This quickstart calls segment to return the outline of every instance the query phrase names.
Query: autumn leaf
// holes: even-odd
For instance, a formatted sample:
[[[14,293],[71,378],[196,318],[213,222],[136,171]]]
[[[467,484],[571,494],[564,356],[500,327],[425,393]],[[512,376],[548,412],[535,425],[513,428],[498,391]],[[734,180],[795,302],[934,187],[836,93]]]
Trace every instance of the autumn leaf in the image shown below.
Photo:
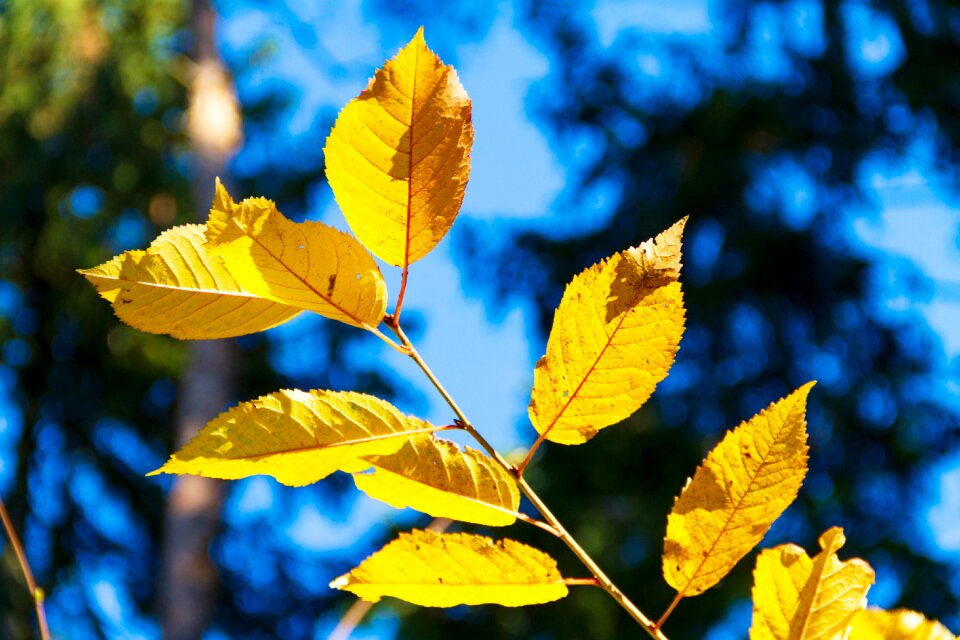
[[[529,412],[531,422],[544,439],[563,444],[581,444],[594,436],[598,430],[620,421],[634,413],[649,398],[658,382],[665,378],[673,362],[684,327],[684,311],[679,281],[681,240],[686,218],[653,239],[617,254],[583,271],[567,286],[554,318],[545,356],[537,363]]]
[[[470,101],[452,66],[447,66],[426,46],[422,27],[408,44],[376,73],[365,90],[341,111],[325,146],[326,174],[337,201],[354,233],[375,255],[391,265],[406,267],[431,251],[449,230],[459,212],[469,175],[473,133]]]
[[[364,600],[377,603],[383,596],[390,596],[423,606],[446,607],[492,603],[507,606],[519,606],[549,602],[564,597],[569,592],[552,558],[539,550],[512,540],[495,541],[486,537],[466,533],[442,534],[428,531],[415,530],[404,533],[368,558],[353,570],[331,582],[330,587],[352,592]]]
[[[666,581],[683,597],[697,595],[719,582],[744,556],[759,543],[770,526],[795,499],[807,471],[807,436],[805,418],[806,399],[814,383],[810,382],[728,433],[708,455],[676,500],[668,520],[663,559],[663,571]]]
[[[410,507],[433,516],[493,526],[504,526],[514,523],[519,505],[519,492],[515,479],[491,458],[469,447],[462,451],[452,442],[435,438],[430,435],[411,436],[400,450],[391,455],[364,458],[372,467],[371,471],[354,474],[353,478],[358,489],[397,508]]]
[[[224,267],[220,258],[210,254],[204,244],[205,227],[201,225],[184,225],[167,230],[155,239],[146,251],[128,251],[97,267],[80,271],[112,305],[119,319],[142,331],[169,335],[181,339],[210,339],[232,337],[258,332],[280,324],[300,313],[300,309],[270,300],[263,300],[242,287]]]
[[[236,479],[258,474],[270,475],[285,485],[301,486],[313,483],[338,470],[353,472],[370,467],[360,456],[389,454],[397,452],[411,434],[439,430],[428,423],[404,415],[388,403],[372,396],[351,392],[282,390],[236,406],[208,423],[189,443],[177,452],[159,469],[150,473],[190,474],[223,479]]]
[[[376,327],[382,319],[386,305],[386,285],[373,257],[351,236],[319,222],[293,222],[280,213],[273,202],[264,198],[249,198],[238,204],[234,203],[221,183],[217,181],[216,196],[207,224],[206,237],[210,253],[222,256],[228,270],[242,286],[260,297],[310,311],[352,325],[364,328]]]
[[[938,622],[927,619],[922,613],[904,609],[889,611],[872,608],[857,612],[853,617],[850,634],[847,640],[956,640],[955,636],[948,629]]]
[[[750,640],[842,640],[854,614],[864,606],[868,589],[874,583],[874,572],[866,562],[860,559],[840,561],[836,554],[846,541],[842,529],[835,527],[825,532],[820,538],[821,553],[811,559],[801,547],[789,544],[762,551],[758,557],[754,575],[753,600],[753,621],[750,631]]]

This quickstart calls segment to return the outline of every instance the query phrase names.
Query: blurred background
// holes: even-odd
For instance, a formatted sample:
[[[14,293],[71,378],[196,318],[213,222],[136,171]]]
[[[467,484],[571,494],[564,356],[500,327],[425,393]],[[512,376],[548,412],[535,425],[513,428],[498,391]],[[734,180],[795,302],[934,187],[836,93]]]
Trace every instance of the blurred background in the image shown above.
[[[435,253],[413,267],[404,317],[420,349],[477,425],[503,451],[525,448],[536,436],[525,417],[534,360],[543,353],[554,307],[572,275],[604,256],[646,239],[688,214],[683,279],[689,320],[676,365],[646,407],[582,447],[543,446],[529,478],[578,539],[645,612],[656,618],[673,597],[660,574],[661,542],[673,497],[723,432],[811,378],[819,381],[810,399],[811,469],[798,500],[769,532],[764,547],[792,540],[813,552],[819,532],[840,524],[849,538],[841,557],[862,556],[878,571],[871,604],[915,608],[960,629],[960,5],[933,0],[743,2],[736,0],[550,2],[384,1],[0,0],[0,490],[22,535],[57,638],[326,638],[354,598],[326,586],[403,528],[426,525],[427,517],[390,508],[360,495],[343,474],[296,490],[262,477],[230,483],[147,477],[185,436],[227,405],[284,387],[348,389],[380,394],[407,412],[444,424],[453,418],[407,360],[367,335],[306,314],[279,328],[230,342],[189,344],[127,328],[76,271],[149,243],[161,229],[206,217],[215,175],[223,177],[236,198],[263,194],[289,216],[347,227],[325,181],[322,147],[338,111],[422,24],[431,47],[456,68],[474,103],[473,171],[460,219]],[[353,638],[627,638],[641,635],[630,619],[601,591],[578,588],[564,601],[538,607],[422,609],[391,601],[375,606]],[[746,638],[753,554],[715,589],[682,603],[664,628],[672,640]],[[34,638],[32,608],[12,552],[5,543],[0,570],[0,638]],[[567,576],[585,574],[564,548],[534,528],[519,524],[490,534],[522,539],[555,554]]]

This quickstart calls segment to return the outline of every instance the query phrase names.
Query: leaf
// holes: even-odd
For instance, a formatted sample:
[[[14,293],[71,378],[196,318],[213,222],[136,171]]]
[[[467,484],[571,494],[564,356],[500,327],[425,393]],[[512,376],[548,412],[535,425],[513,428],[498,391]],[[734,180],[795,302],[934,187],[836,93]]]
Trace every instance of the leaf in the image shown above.
[[[684,312],[679,278],[681,238],[686,218],[661,234],[637,247],[625,250],[583,271],[568,284],[554,318],[545,356],[537,363],[529,412],[531,423],[545,439],[562,444],[580,444],[593,437],[599,429],[616,423],[631,415],[649,398],[658,382],[665,378],[673,362],[684,327]]]
[[[938,622],[929,620],[920,613],[904,609],[889,611],[872,608],[859,611],[854,615],[848,640],[956,640],[956,638],[948,629]]]
[[[331,582],[330,587],[352,592],[364,600],[377,603],[382,596],[390,596],[423,606],[446,607],[492,603],[507,606],[519,606],[544,603],[564,597],[568,591],[553,559],[539,550],[509,539],[495,541],[486,537],[466,533],[442,534],[428,531],[414,530],[399,536],[354,569]]]
[[[842,529],[834,526],[820,537],[821,552],[812,559],[800,547],[790,544],[762,551],[758,557],[754,575],[753,600],[753,621],[750,631],[750,640],[825,640],[842,639],[855,612],[863,608],[868,590],[874,581],[874,572],[866,562],[858,558],[843,562],[838,559],[836,553],[845,541]]]
[[[238,405],[209,422],[190,442],[176,453],[159,469],[150,473],[190,474],[223,479],[236,479],[258,474],[270,475],[285,485],[302,486],[316,482],[337,470],[353,472],[370,466],[359,457],[369,455],[384,455],[396,452],[411,434],[438,429],[423,421],[404,415],[388,403],[372,396],[351,392],[282,390]]]
[[[351,236],[319,222],[293,222],[280,213],[273,202],[264,198],[249,198],[236,205],[218,179],[216,187],[217,193],[207,224],[206,236],[210,252],[222,256],[229,271],[243,287],[261,297],[310,311],[355,326],[366,328],[376,327],[382,319],[386,305],[386,287],[380,271],[371,255]]]
[[[354,233],[375,255],[391,265],[406,267],[431,251],[450,229],[459,211],[469,175],[473,135],[471,103],[452,66],[446,66],[425,44],[422,27],[410,42],[372,78],[366,89],[343,108],[325,145],[326,174],[337,201]]]
[[[258,297],[243,288],[223,266],[221,259],[210,254],[204,244],[205,227],[201,225],[184,225],[167,230],[155,239],[146,251],[128,251],[97,267],[80,271],[112,305],[117,316],[124,322],[142,331],[169,335],[181,339],[210,339],[232,337],[261,331],[285,322],[299,313],[300,309]]]
[[[391,455],[363,458],[373,466],[371,472],[353,474],[353,478],[358,489],[397,508],[410,507],[433,516],[493,526],[505,526],[514,523],[519,505],[519,492],[515,479],[491,458],[469,447],[462,451],[453,442],[437,439],[430,435],[418,435],[410,438],[399,451]]]
[[[805,418],[806,398],[815,382],[810,382],[728,433],[708,455],[676,500],[668,521],[664,547],[663,570],[666,581],[683,597],[700,594],[720,581],[738,561],[759,543],[770,526],[794,500],[805,476],[808,450]]]

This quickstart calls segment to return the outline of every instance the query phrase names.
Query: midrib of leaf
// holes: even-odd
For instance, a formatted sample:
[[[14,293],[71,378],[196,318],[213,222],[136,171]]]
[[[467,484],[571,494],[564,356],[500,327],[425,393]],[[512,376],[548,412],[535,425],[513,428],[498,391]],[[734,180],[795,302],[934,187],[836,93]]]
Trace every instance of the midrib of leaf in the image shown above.
[[[311,291],[323,300],[361,326],[372,331],[373,327],[362,321],[353,313],[348,311],[322,293],[306,280],[290,268],[289,265],[276,255],[243,225],[238,222],[234,219],[233,221],[244,233],[248,237],[265,251],[271,257],[286,268],[287,272],[292,275]],[[310,252],[308,250],[308,261]]]
[[[408,269],[409,265],[411,224],[412,220],[412,184],[414,169],[414,147],[415,143],[414,126],[416,111],[416,98],[418,79],[418,71],[420,47],[416,46],[414,54],[413,77],[411,97],[409,143],[409,154],[407,188],[406,225],[405,225],[404,270]]]
[[[161,289],[190,293],[200,293],[247,298],[254,300],[262,300],[283,306],[285,303],[268,300],[247,292],[241,291],[224,291],[212,289],[187,287],[182,285],[171,285],[158,283],[95,275],[100,278],[130,285],[137,285]]]
[[[634,309],[630,309],[622,315],[616,326],[607,339],[599,354],[583,376],[577,387],[567,400],[567,401],[552,421],[549,426],[541,435],[540,440],[544,440],[551,431],[573,401],[578,395],[583,386],[595,369],[613,340],[628,315],[634,311]]]
[[[801,591],[800,603],[809,603],[809,607],[803,619],[803,623],[799,630],[800,634],[787,640],[804,640],[813,611],[813,607],[820,590],[821,582],[831,555],[835,553],[837,546],[835,543],[836,537],[831,539],[831,543],[828,548],[824,548],[819,555],[822,560],[818,563],[814,562],[814,568],[809,579],[816,577],[812,582],[813,593],[809,594],[809,599],[804,598],[804,593]]]
[[[730,524],[739,510],[761,472],[767,464],[773,450],[772,444],[767,453],[762,459],[755,472],[750,478],[748,485],[739,499],[705,555],[704,554],[691,577],[687,582],[683,590],[679,592],[679,596],[685,596],[688,587],[699,575],[700,570],[702,569],[708,558],[712,556],[717,544],[727,531]],[[779,433],[778,438],[775,442],[779,443]]]
[[[225,459],[228,460],[255,460],[271,456],[324,450],[338,447],[347,446],[400,437],[421,433],[432,433],[444,429],[444,427],[435,427],[430,427],[411,430],[403,430],[391,433],[372,436],[309,446],[280,449],[271,452],[239,456]]]

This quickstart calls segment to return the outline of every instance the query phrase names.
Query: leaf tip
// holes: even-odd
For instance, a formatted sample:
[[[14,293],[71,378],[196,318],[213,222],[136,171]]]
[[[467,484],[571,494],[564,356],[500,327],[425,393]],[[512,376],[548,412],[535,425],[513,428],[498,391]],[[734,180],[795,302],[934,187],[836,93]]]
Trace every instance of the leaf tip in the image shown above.
[[[329,584],[329,588],[334,589],[343,590],[349,583],[349,574],[344,574],[332,580]]]
[[[835,552],[844,546],[846,538],[842,527],[834,526],[825,531],[819,538],[819,544],[824,551]]]

